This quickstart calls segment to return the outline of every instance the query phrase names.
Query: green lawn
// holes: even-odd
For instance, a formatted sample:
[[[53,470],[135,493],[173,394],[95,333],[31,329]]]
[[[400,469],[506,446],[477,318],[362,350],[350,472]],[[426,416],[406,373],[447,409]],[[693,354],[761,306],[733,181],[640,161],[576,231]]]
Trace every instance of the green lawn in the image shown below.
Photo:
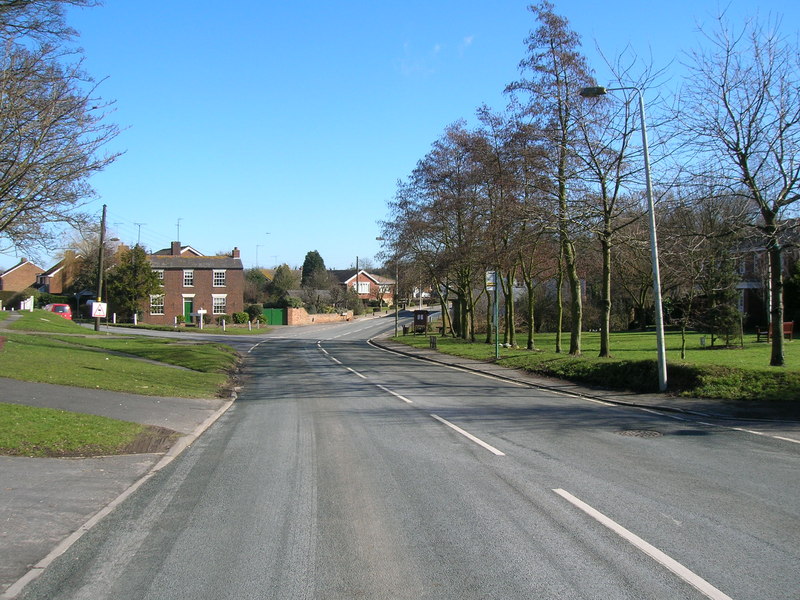
[[[108,455],[123,453],[132,449],[143,440],[158,437],[168,441],[176,437],[158,428],[91,415],[73,413],[52,409],[0,403],[0,454],[18,456],[43,457],[78,457]]]
[[[44,310],[25,314],[13,324],[14,328],[0,333],[5,340],[0,351],[0,376],[23,380],[157,396],[196,397],[210,397],[221,393],[238,361],[235,351],[224,345],[132,336],[111,336],[96,333]],[[25,334],[22,330],[35,332]]]
[[[55,314],[38,310],[24,313],[6,330],[0,331],[0,376],[15,379],[157,396],[194,397],[210,397],[222,393],[238,363],[238,355],[229,347],[221,344],[132,336],[114,336],[84,328]],[[50,409],[0,403],[0,454],[26,456],[92,456],[139,452],[163,452],[179,435],[164,429],[95,416]],[[11,315],[0,311],[0,319],[6,319]]]
[[[687,336],[687,360],[680,359],[681,336],[679,332],[668,332],[665,339],[670,392],[689,396],[743,400],[800,401],[800,341],[787,341],[785,345],[786,367],[769,367],[771,348],[769,343],[755,341],[755,335],[746,335],[742,348],[710,348],[710,338],[706,337],[707,347],[701,345],[701,335],[693,333]],[[652,392],[657,390],[655,333],[650,332],[613,333],[611,341],[612,358],[599,359],[599,333],[583,333],[582,338],[582,356],[575,357],[555,352],[555,334],[539,334],[535,339],[538,351],[501,348],[499,364],[549,376],[615,389],[626,389],[641,392]],[[482,341],[472,344],[455,339],[439,337],[438,351],[482,360],[495,361],[495,346]],[[398,340],[415,346],[428,347],[428,336],[400,336]],[[564,351],[568,350],[568,334],[561,339]],[[517,343],[525,343],[524,335],[519,337]]]

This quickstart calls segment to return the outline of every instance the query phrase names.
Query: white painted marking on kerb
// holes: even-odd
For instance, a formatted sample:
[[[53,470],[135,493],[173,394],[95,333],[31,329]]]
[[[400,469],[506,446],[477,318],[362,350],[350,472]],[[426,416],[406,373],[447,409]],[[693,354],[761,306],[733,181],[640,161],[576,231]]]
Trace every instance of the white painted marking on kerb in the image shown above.
[[[720,591],[705,580],[676,561],[614,521],[563,489],[553,489],[553,491],[584,512],[611,530],[668,569],[712,600],[732,600],[729,596]]]
[[[498,456],[506,456],[503,452],[483,441],[462,429],[450,422],[432,413],[429,415],[436,420],[449,427],[489,451]]]
[[[413,404],[413,401],[389,389],[382,385],[376,384],[377,387],[382,390],[396,397],[409,404]]]

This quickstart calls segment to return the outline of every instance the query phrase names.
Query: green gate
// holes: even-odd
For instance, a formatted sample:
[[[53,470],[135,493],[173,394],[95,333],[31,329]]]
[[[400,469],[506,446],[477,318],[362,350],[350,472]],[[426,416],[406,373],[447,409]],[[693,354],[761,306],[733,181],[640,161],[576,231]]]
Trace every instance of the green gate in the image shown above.
[[[287,311],[284,309],[266,308],[261,311],[268,325],[287,325]]]

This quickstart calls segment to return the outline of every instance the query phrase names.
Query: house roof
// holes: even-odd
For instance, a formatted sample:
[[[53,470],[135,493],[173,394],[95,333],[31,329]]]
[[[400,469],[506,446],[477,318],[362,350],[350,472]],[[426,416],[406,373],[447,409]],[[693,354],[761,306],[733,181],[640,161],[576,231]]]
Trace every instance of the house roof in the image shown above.
[[[329,272],[335,279],[338,282],[346,285],[356,280],[356,272],[352,269],[348,270],[330,270]],[[394,280],[386,277],[370,273],[362,269],[358,271],[359,278],[365,278],[377,284],[387,285],[394,284]]]
[[[0,276],[4,276],[11,273],[15,270],[25,265],[32,267],[39,270],[40,272],[44,272],[44,269],[33,263],[29,261],[25,258],[22,258],[19,263],[18,263],[7,270],[2,272],[0,272]]]
[[[180,246],[180,256],[189,255],[198,257],[203,256],[199,251],[188,245]],[[154,253],[149,256],[166,255],[172,255],[172,248],[165,248],[154,252]]]
[[[152,267],[158,269],[243,269],[243,265],[236,249],[231,255],[225,255],[205,256],[191,246],[179,246],[179,242],[173,242],[173,247],[159,250],[148,256]]]
[[[228,256],[188,256],[184,255],[178,256],[154,254],[148,257],[153,268],[162,269],[178,268],[183,269],[189,268],[196,269],[243,269],[243,265],[241,259]]]

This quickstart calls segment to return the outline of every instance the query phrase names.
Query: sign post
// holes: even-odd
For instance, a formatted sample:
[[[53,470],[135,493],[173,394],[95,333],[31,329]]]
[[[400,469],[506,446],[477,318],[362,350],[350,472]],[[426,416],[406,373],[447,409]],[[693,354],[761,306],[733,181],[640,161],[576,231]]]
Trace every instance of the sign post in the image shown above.
[[[107,303],[102,302],[98,301],[92,303],[91,308],[91,317],[96,319],[107,318]]]
[[[500,359],[499,346],[499,317],[498,296],[497,275],[497,271],[487,271],[485,279],[487,292],[493,292],[493,303],[494,307],[493,314],[493,318],[495,333],[495,358]]]

